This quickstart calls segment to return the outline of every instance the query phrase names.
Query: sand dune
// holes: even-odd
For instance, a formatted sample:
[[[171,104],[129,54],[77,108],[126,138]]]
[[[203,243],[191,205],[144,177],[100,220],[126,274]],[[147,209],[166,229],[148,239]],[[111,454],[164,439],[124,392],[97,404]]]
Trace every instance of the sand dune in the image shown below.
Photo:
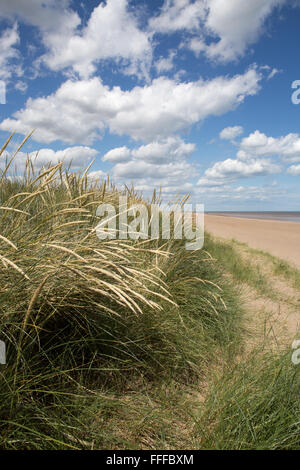
[[[209,215],[205,214],[205,230],[218,237],[229,239],[233,238],[239,241],[246,243],[253,248],[269,252],[271,254],[294,264],[300,269],[300,223],[292,222],[285,222],[270,220],[262,220],[239,218],[216,215]]]

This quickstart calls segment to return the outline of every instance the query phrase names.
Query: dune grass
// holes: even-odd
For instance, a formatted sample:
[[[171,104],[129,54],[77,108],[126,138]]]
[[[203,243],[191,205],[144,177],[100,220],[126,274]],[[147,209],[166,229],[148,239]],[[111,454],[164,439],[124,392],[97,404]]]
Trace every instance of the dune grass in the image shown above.
[[[300,448],[300,369],[292,364],[290,350],[284,354],[256,349],[247,359],[227,368],[213,380],[205,403],[196,419],[195,435],[202,435],[201,445],[203,449],[270,450],[291,450]]]
[[[118,207],[119,194],[128,195],[129,206],[143,200],[132,188],[120,190],[108,181],[96,182],[89,179],[87,172],[73,173],[64,168],[62,163],[42,169],[36,174],[32,161],[27,160],[23,177],[9,177],[9,163],[0,176],[0,310],[1,338],[7,345],[7,366],[1,366],[0,442],[1,448],[77,448],[91,441],[99,448],[110,441],[98,428],[94,440],[82,430],[88,430],[81,418],[89,408],[86,403],[91,401],[91,410],[96,406],[103,429],[113,407],[128,389],[137,389],[141,381],[147,384],[169,382],[185,384],[197,383],[220,347],[229,354],[238,345],[239,308],[230,288],[225,285],[215,263],[205,250],[195,252],[184,250],[184,241],[98,239],[95,229],[99,221],[95,209],[104,202]]]
[[[0,184],[0,338],[7,345],[7,365],[0,365],[0,449],[105,449],[262,448],[267,445],[276,448],[299,447],[299,435],[296,430],[299,419],[296,396],[293,391],[292,370],[279,374],[279,359],[273,357],[261,363],[253,357],[244,367],[239,359],[243,353],[243,312],[238,294],[226,274],[230,258],[237,277],[244,275],[232,253],[207,237],[204,249],[197,251],[185,251],[184,240],[99,240],[95,232],[99,219],[96,214],[97,207],[104,202],[118,207],[119,194],[128,196],[129,205],[142,202],[149,206],[133,188],[119,189],[107,180],[100,182],[89,179],[87,171],[71,173],[62,163],[35,171],[33,163],[28,159],[23,177],[14,176],[13,161],[1,166]],[[278,438],[271,440],[274,425],[280,429]],[[264,425],[256,430],[257,424],[262,418]],[[160,202],[154,193],[152,202]],[[254,275],[253,282],[260,282]]]

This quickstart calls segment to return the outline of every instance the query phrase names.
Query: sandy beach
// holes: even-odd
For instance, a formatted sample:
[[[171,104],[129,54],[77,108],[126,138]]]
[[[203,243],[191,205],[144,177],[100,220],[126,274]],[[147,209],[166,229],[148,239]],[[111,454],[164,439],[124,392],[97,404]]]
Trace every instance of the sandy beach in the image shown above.
[[[211,215],[205,214],[205,230],[215,236],[227,239],[235,239],[241,242],[247,243],[252,248],[262,250],[296,265],[300,270],[300,223],[292,222],[286,222],[270,220],[261,220],[240,218],[216,215]]]

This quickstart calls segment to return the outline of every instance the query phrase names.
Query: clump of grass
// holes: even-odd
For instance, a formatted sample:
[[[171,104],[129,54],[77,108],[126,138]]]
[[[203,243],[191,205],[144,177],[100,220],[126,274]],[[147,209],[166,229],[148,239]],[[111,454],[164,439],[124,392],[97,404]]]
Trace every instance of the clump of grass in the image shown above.
[[[248,359],[228,368],[212,384],[208,396],[199,415],[196,419],[196,435],[201,436],[201,444],[202,448],[246,450],[281,450],[300,449],[300,430],[299,426],[300,412],[300,392],[299,379],[300,369],[291,363],[291,352],[284,354],[273,353],[255,350]]]
[[[99,221],[96,214],[97,207],[104,202],[118,207],[119,194],[128,195],[129,205],[142,201],[141,196],[132,189],[120,190],[108,181],[94,182],[89,179],[87,172],[71,173],[61,163],[45,168],[36,173],[32,162],[28,159],[23,177],[8,177],[9,162],[0,176],[0,324],[1,338],[7,344],[7,366],[1,367],[0,446],[4,448],[48,449],[53,448],[78,448],[94,446],[100,449],[104,442],[101,432],[89,434],[82,421],[82,411],[87,401],[99,404],[100,421],[109,419],[111,407],[126,390],[136,387],[140,380],[151,382],[175,380],[183,384],[195,382],[201,377],[219,348],[233,351],[237,344],[239,324],[239,309],[214,262],[205,251],[189,252],[184,249],[184,241],[97,239],[95,228]]]

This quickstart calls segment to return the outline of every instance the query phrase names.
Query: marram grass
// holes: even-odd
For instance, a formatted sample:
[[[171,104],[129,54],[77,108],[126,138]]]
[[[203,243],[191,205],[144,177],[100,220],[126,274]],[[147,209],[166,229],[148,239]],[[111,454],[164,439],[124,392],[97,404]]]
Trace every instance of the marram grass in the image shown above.
[[[129,204],[140,202],[150,205],[132,188],[119,189],[109,181],[91,181],[86,170],[74,174],[61,163],[37,170],[28,158],[22,178],[14,167],[14,157],[3,158],[8,141],[0,152],[0,338],[7,345],[7,365],[0,365],[0,449],[121,449],[278,448],[282,449],[299,448],[299,405],[296,373],[289,362],[261,354],[241,363],[242,345],[241,311],[239,297],[230,284],[221,262],[226,254],[207,236],[204,250],[187,252],[184,241],[164,240],[98,240],[95,230],[98,222],[95,209],[104,202],[118,207],[119,195],[127,195]],[[160,202],[154,192],[152,202]]]
[[[120,190],[107,180],[101,182],[89,180],[87,171],[72,173],[61,163],[35,171],[33,162],[28,158],[23,176],[15,176],[13,157],[2,162],[0,177],[0,316],[1,340],[6,342],[8,363],[0,368],[1,379],[0,388],[0,447],[10,449],[81,448],[89,438],[79,438],[87,424],[80,422],[81,404],[92,400],[100,401],[99,419],[103,420],[111,404],[112,394],[119,394],[139,381],[176,380],[183,384],[195,381],[202,376],[218,345],[234,342],[234,317],[235,307],[222,298],[226,294],[218,284],[220,277],[212,259],[204,250],[197,252],[185,251],[183,241],[143,240],[98,240],[95,229],[99,220],[96,215],[96,208],[104,202],[117,206],[120,193],[127,195],[129,204],[143,201],[133,188]],[[94,444],[101,449],[101,429]],[[152,202],[158,202],[154,193]],[[0,153],[7,147],[7,142]]]

